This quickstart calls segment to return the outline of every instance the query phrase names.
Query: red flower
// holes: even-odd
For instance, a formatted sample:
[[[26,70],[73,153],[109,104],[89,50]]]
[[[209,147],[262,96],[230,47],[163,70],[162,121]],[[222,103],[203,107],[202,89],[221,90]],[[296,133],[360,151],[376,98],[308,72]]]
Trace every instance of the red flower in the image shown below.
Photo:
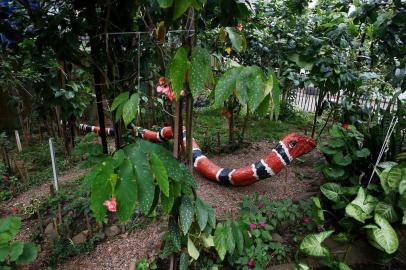
[[[11,210],[13,215],[14,213],[14,216],[17,212],[19,210],[15,207],[12,207]]]
[[[310,222],[311,219],[308,217],[304,217],[303,220],[304,223],[306,223]]]
[[[260,221],[259,224],[260,229],[261,228],[265,228],[266,223],[264,221]]]
[[[247,266],[251,268],[255,266],[255,261],[253,259],[249,259],[247,263]]]
[[[346,122],[345,123],[344,122],[342,126],[344,129],[348,129],[349,128],[349,124]]]
[[[258,206],[258,210],[259,209],[263,208],[263,206],[262,202],[259,202],[257,208]]]
[[[255,229],[256,227],[257,226],[253,223],[251,223],[250,226],[251,229]]]
[[[107,207],[108,211],[112,212],[116,212],[117,204],[115,196],[114,198],[113,196],[111,200],[107,200],[102,204]]]
[[[5,175],[3,175],[2,179],[5,181],[9,181],[9,177]]]

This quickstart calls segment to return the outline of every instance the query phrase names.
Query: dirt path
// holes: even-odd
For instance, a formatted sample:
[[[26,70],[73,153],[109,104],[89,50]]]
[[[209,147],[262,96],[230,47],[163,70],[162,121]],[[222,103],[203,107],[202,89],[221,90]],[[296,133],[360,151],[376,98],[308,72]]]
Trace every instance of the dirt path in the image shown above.
[[[322,178],[314,169],[314,162],[319,158],[319,154],[315,151],[302,158],[305,161],[302,163],[295,161],[286,169],[279,174],[271,178],[246,187],[225,187],[209,181],[196,173],[194,173],[199,185],[198,195],[211,204],[212,204],[219,218],[224,218],[229,212],[234,215],[238,212],[238,203],[245,197],[257,193],[276,200],[287,198],[291,198],[296,199],[307,196],[316,189],[314,185],[316,180]],[[162,224],[155,223],[131,235],[114,240],[109,241],[97,246],[96,250],[89,254],[83,254],[60,266],[58,269],[69,269],[128,270],[132,262],[142,258],[156,255],[159,251],[161,243]],[[228,155],[224,155],[211,157],[213,161],[224,167],[241,167],[252,163],[262,158],[272,150],[273,144],[269,142],[262,141]],[[301,179],[300,176],[308,178],[308,180]]]
[[[45,183],[39,186],[35,186],[20,194],[16,197],[4,202],[0,202],[0,209],[6,210],[12,207],[17,204],[21,204],[28,205],[32,199],[44,197],[49,195],[50,189],[49,185],[50,187],[51,179]],[[84,175],[87,171],[87,169],[72,168],[72,169],[59,177],[59,184],[63,184],[64,182],[73,180],[78,178]]]

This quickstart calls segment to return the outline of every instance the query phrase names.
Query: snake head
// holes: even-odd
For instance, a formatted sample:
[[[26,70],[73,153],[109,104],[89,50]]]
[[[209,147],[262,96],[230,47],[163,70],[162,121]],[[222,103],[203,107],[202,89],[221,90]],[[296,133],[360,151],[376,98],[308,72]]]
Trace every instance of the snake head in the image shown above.
[[[313,139],[309,137],[295,133],[291,133],[283,137],[281,141],[289,152],[290,156],[294,159],[300,156],[308,153],[312,151],[316,146],[316,141]]]

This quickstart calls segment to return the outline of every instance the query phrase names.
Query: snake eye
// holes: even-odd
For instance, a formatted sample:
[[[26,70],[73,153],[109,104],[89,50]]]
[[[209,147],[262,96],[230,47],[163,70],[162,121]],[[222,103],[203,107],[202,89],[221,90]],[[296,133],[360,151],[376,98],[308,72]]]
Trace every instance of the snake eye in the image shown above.
[[[294,148],[297,144],[297,141],[294,140],[289,142],[289,146],[290,148]]]

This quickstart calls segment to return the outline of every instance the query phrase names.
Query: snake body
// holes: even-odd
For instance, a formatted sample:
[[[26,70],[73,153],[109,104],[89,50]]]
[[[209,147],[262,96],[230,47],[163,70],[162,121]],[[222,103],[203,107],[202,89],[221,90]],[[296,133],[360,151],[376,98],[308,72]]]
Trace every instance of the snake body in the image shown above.
[[[202,152],[194,138],[192,141],[193,167],[204,176],[209,179],[225,185],[238,186],[243,186],[252,184],[260,180],[271,177],[279,172],[294,159],[313,150],[317,143],[311,138],[295,133],[291,133],[282,138],[267,156],[249,166],[235,169],[227,168],[223,168],[217,165],[206,156]],[[133,131],[133,135],[154,142],[162,142],[173,138],[172,127],[163,127],[157,131],[153,131],[130,124],[130,126]],[[87,132],[93,131],[98,134],[100,129],[98,127],[80,124],[80,130]],[[183,132],[183,145],[186,146],[186,129]],[[106,134],[114,134],[114,129],[106,129]]]

